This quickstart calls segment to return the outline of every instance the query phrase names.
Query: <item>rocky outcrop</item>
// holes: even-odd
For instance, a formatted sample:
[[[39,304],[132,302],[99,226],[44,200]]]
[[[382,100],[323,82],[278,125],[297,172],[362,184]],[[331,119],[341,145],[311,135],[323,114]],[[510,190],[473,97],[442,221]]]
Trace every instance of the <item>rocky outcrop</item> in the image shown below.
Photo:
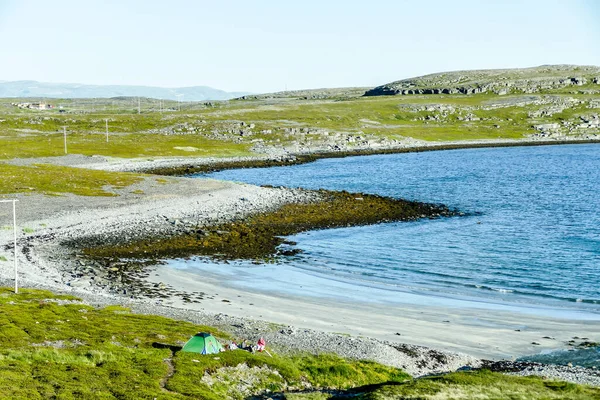
[[[593,77],[600,73],[600,67],[592,66],[582,66],[560,65],[558,66],[545,66],[523,69],[461,71],[433,74],[420,77],[402,80],[386,84],[372,89],[365,92],[364,96],[395,95],[411,95],[462,94],[493,93],[500,95],[511,93],[534,93],[544,90],[573,86],[583,86],[590,82],[599,83],[598,77]]]

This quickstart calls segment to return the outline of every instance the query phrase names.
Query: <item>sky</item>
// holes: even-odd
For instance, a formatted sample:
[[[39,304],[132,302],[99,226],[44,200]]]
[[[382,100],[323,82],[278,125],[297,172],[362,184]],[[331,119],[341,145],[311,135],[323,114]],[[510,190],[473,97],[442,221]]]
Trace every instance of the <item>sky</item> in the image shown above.
[[[410,77],[453,70],[525,67],[547,64],[600,65],[600,0],[458,0],[454,1],[350,0],[223,0],[219,1],[165,0],[0,0],[0,81],[29,80],[93,84],[141,85],[166,87],[207,86],[229,91],[268,92],[298,89],[359,86],[371,87]]]

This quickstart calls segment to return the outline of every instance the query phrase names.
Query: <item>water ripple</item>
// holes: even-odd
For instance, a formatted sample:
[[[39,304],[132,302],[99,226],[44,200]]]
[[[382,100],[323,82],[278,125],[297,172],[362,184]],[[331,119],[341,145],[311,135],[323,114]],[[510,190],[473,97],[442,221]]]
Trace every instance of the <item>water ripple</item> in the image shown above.
[[[468,213],[467,217],[406,223],[396,223],[310,232],[290,237],[304,253],[286,263],[290,268],[359,285],[451,294],[469,297],[538,303],[600,304],[600,172],[600,145],[556,146],[460,150],[319,160],[314,163],[296,166],[214,172],[210,177],[251,183],[365,192],[445,204]]]

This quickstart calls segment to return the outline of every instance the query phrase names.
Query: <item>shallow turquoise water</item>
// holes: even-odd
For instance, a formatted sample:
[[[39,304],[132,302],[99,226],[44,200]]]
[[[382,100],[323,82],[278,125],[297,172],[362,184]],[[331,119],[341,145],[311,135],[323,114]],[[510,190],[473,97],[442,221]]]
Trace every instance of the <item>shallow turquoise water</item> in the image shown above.
[[[407,223],[396,223],[309,232],[290,237],[303,252],[279,266],[252,267],[244,263],[231,267],[235,276],[244,276],[239,284],[260,289],[266,276],[280,281],[279,290],[311,295],[351,297],[353,291],[364,300],[382,301],[414,295],[422,299],[449,298],[521,306],[538,306],[600,314],[600,145],[564,145],[558,146],[472,149],[330,159],[297,166],[222,171],[205,176],[213,178],[279,186],[333,189],[372,193],[417,200],[442,203],[465,212],[469,216]],[[214,267],[214,272],[229,273]]]

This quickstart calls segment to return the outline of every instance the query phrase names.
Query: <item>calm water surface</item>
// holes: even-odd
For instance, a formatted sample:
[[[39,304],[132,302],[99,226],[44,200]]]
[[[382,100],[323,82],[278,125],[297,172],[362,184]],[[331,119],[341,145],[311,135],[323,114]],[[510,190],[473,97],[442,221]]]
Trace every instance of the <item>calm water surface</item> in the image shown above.
[[[443,304],[450,298],[457,302],[463,301],[514,306],[538,306],[600,314],[600,145],[564,145],[558,146],[473,149],[328,159],[297,166],[222,171],[204,176],[253,184],[355,191],[444,204],[465,212],[469,216],[407,223],[395,223],[308,232],[291,237],[303,253],[278,265],[253,266],[245,262],[227,267],[197,260],[175,267],[202,268],[224,275],[241,285],[258,289],[273,289],[311,295],[381,301],[416,301]]]

